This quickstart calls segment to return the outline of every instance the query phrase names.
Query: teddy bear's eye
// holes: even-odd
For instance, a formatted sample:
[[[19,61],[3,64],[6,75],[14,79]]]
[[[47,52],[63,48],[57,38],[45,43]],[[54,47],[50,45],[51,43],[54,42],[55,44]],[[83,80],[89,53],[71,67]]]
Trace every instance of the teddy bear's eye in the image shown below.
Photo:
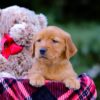
[[[16,20],[13,22],[16,24],[19,22]]]

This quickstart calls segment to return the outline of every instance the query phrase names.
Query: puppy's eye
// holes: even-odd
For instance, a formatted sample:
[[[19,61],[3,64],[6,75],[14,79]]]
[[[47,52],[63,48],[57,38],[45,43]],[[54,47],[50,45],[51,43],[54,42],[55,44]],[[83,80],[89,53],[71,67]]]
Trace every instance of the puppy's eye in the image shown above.
[[[41,42],[41,39],[37,39],[37,42]]]
[[[52,39],[53,44],[54,43],[57,43],[60,42],[54,39]]]

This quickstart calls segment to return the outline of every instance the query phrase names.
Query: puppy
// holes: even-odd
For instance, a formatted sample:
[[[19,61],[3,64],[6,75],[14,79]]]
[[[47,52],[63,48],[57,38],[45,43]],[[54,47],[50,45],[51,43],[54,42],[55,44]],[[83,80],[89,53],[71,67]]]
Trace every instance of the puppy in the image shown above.
[[[48,26],[48,27],[44,29],[40,32],[34,36],[33,41],[32,47],[31,48],[33,59],[33,64],[32,68],[28,71],[28,77],[31,85],[32,84],[34,86],[39,87],[44,85],[45,84],[45,80],[49,80],[62,81],[65,85],[65,86],[70,88],[79,89],[80,87],[80,83],[78,79],[77,78],[77,74],[75,73],[69,60],[77,51],[77,50],[69,34],[61,29],[55,26]]]

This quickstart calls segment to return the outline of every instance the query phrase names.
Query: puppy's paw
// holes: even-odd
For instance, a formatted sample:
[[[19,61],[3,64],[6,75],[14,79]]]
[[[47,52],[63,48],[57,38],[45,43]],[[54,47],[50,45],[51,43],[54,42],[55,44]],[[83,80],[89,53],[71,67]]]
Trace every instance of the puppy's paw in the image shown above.
[[[71,88],[76,90],[80,88],[80,81],[77,79],[67,79],[63,81],[65,82],[64,83],[66,87]]]
[[[30,80],[30,84],[33,86],[37,87],[41,87],[41,86],[45,85],[45,79],[41,76],[35,76],[37,77],[32,77]]]

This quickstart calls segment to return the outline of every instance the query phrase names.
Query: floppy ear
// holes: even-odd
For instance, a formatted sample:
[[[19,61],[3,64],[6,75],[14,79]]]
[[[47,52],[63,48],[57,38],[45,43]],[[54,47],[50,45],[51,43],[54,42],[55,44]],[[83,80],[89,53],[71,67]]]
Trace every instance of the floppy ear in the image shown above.
[[[66,54],[66,58],[69,59],[76,54],[77,50],[76,46],[75,45],[72,40],[70,35],[66,35],[66,41],[65,46]]]
[[[32,58],[35,56],[35,42],[34,37],[33,35],[32,44],[30,48],[30,50]]]

